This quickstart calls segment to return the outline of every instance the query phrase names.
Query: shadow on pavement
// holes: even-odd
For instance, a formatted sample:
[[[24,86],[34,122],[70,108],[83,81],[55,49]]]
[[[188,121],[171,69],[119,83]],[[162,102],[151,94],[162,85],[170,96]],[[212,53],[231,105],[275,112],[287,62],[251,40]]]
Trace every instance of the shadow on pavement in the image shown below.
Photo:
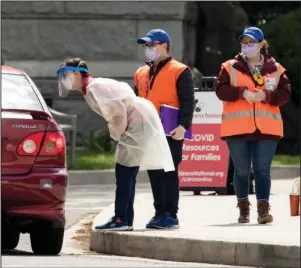
[[[56,256],[40,255],[36,255],[32,252],[20,250],[15,250],[17,249],[11,250],[1,249],[1,255],[4,256],[8,256],[12,255],[17,256],[28,256],[37,257],[35,256],[44,257],[60,257],[60,255]]]
[[[255,225],[255,223],[253,224],[245,223],[247,224],[237,223],[229,223],[225,224],[211,225],[208,226],[213,227],[249,227],[247,226],[251,227],[256,226],[260,227],[265,226],[269,226],[269,224],[260,224],[256,223]]]
[[[1,249],[1,255],[16,255],[29,256],[33,256],[35,255],[31,252],[20,250],[11,250]]]

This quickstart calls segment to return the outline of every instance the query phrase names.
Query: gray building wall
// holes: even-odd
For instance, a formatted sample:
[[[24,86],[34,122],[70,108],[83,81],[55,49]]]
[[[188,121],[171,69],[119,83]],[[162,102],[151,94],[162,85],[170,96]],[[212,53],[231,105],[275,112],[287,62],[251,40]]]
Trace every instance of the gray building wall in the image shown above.
[[[143,36],[150,30],[154,28],[163,28],[168,32],[172,40],[172,57],[192,66],[196,65],[201,72],[206,75],[216,75],[223,60],[232,57],[233,46],[237,43],[236,35],[247,23],[247,17],[238,2],[148,2],[144,1],[130,2],[39,2],[13,2],[2,2],[2,57],[5,64],[19,67],[31,76],[47,101],[52,100],[52,108],[63,112],[77,114],[78,118],[79,133],[87,140],[89,132],[106,128],[103,120],[87,106],[79,92],[72,92],[67,99],[60,99],[57,94],[56,71],[63,59],[69,57],[80,57],[87,62],[91,75],[96,77],[100,76],[113,78],[127,82],[133,87],[133,75],[136,69],[144,64],[143,49],[136,44],[137,38]]]
[[[179,60],[183,60],[184,43],[183,38],[183,23],[185,15],[186,6],[185,2],[2,2],[2,54],[5,64],[13,65],[22,69],[31,76],[39,88],[45,99],[53,99],[52,107],[63,112],[78,114],[79,132],[87,132],[104,127],[104,122],[95,114],[89,108],[84,102],[81,94],[75,93],[66,99],[60,99],[57,94],[56,71],[63,59],[67,57],[80,57],[88,63],[89,71],[93,76],[109,77],[125,81],[133,86],[133,75],[136,69],[144,63],[144,57],[142,49],[136,43],[137,38],[145,35],[151,28],[163,28],[171,35],[173,46],[173,56]]]

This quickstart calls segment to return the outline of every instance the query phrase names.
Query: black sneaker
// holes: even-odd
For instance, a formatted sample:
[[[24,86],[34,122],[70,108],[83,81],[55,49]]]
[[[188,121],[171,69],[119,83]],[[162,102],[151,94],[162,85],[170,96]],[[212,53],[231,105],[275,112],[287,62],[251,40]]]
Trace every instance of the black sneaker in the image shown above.
[[[127,223],[126,222],[122,222],[120,218],[112,217],[106,224],[100,225],[95,227],[96,230],[105,230],[120,231],[124,231],[128,230],[129,227]]]

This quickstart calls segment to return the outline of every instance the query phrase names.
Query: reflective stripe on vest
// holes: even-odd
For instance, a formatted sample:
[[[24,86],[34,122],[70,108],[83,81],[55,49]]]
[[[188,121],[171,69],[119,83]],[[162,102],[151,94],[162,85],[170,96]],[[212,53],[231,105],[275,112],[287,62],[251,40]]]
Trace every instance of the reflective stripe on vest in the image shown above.
[[[263,111],[251,111],[250,110],[246,111],[236,112],[225,114],[222,115],[222,119],[224,120],[236,118],[248,117],[253,116],[257,116],[271,118],[277,120],[282,120],[281,114],[276,114],[271,112]]]

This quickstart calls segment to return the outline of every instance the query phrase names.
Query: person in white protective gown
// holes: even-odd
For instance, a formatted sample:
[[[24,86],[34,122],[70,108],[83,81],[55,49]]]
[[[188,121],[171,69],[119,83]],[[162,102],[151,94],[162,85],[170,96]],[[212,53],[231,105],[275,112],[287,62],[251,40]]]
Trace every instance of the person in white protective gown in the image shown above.
[[[83,94],[85,100],[92,110],[102,117],[107,123],[111,138],[118,142],[116,152],[116,164],[115,168],[116,182],[115,207],[115,215],[106,223],[95,228],[101,230],[107,229],[114,230],[133,230],[134,211],[133,207],[134,203],[136,179],[139,170],[151,170],[164,169],[166,172],[174,170],[174,166],[171,153],[167,142],[160,118],[154,106],[150,101],[136,96],[133,90],[127,83],[105,78],[92,78],[88,73],[88,68],[86,63],[79,58],[66,59],[57,72],[59,95],[66,98],[70,90],[80,90]]]

